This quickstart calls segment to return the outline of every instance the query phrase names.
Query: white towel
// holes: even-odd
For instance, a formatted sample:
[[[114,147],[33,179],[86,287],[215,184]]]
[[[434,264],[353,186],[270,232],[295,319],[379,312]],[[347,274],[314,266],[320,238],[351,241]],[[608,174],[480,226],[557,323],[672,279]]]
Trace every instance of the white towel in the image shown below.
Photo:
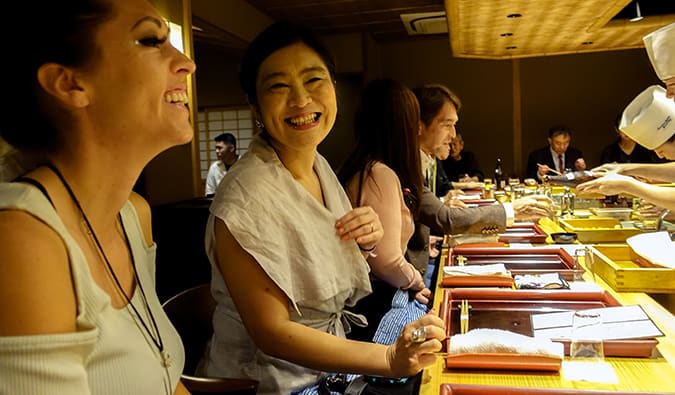
[[[539,355],[560,358],[564,358],[564,347],[562,343],[554,342],[548,339],[535,338],[504,330],[484,328],[470,330],[470,331],[464,334],[455,335],[450,338],[450,354],[475,353],[502,353],[526,355]]]
[[[452,266],[445,266],[443,269],[445,276],[459,276],[482,275],[503,275],[507,276],[511,274],[505,267],[504,263],[496,263],[498,264],[480,265]]]

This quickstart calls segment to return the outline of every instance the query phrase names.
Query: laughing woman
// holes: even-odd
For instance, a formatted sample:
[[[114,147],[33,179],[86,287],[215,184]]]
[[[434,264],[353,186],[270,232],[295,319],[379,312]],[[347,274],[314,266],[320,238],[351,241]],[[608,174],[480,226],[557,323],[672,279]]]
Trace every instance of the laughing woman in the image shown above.
[[[5,12],[30,24],[31,35],[15,35],[5,48],[8,53],[23,53],[0,66],[5,79],[4,86],[13,95],[3,95],[2,106],[4,113],[0,134],[23,158],[32,157],[40,163],[14,182],[0,183],[0,394],[187,394],[179,379],[185,361],[181,341],[159,304],[154,285],[154,247],[148,203],[131,189],[145,165],[155,156],[170,147],[188,142],[193,134],[186,102],[187,77],[195,71],[195,64],[170,44],[168,25],[147,0],[85,0],[60,2],[40,0],[31,2],[19,1],[4,4]],[[12,34],[11,24],[3,24],[2,35]],[[28,162],[4,160],[0,163],[24,164]]]
[[[425,285],[422,275],[405,257],[406,247],[414,231],[414,219],[416,218],[423,186],[417,137],[420,126],[420,113],[418,101],[411,90],[391,79],[377,79],[368,83],[361,96],[360,104],[355,116],[355,147],[338,174],[354,207],[371,206],[381,219],[384,232],[384,236],[377,248],[377,253],[367,257],[371,270],[371,284],[374,292],[358,302],[352,311],[366,316],[370,326],[356,329],[350,338],[362,340],[371,340],[382,317],[391,307],[393,297],[398,288],[410,291],[422,303],[427,303],[431,292]]]
[[[250,145],[249,150],[231,169],[220,184],[213,202],[206,232],[207,252],[212,265],[212,291],[218,303],[214,316],[214,334],[204,362],[207,375],[250,378],[260,381],[259,394],[286,394],[316,382],[324,372],[351,372],[396,377],[413,375],[436,359],[431,353],[440,349],[444,332],[441,319],[429,314],[407,325],[396,343],[388,346],[344,339],[351,325],[364,325],[363,318],[344,310],[371,292],[364,251],[371,250],[382,237],[382,226],[375,212],[369,207],[352,208],[348,198],[326,160],[317,151],[317,147],[333,127],[337,113],[334,64],[324,47],[305,29],[281,21],[268,28],[249,45],[241,67],[240,82],[263,130]],[[422,327],[427,336],[414,343],[413,332]]]

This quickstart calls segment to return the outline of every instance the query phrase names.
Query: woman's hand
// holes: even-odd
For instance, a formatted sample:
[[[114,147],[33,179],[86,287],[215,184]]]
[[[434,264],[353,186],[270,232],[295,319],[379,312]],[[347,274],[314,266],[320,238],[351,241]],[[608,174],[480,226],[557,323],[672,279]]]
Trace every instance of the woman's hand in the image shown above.
[[[406,377],[414,375],[424,368],[431,365],[436,362],[436,357],[433,353],[441,350],[442,346],[442,342],[446,337],[446,333],[443,321],[437,315],[432,309],[430,312],[419,319],[407,324],[394,344],[390,345],[387,351],[387,359],[390,369],[392,377]],[[424,332],[424,340],[415,342],[413,336],[413,332],[418,329]]]
[[[431,258],[435,258],[439,255],[441,251],[437,248],[437,243],[441,242],[443,241],[443,237],[432,235],[430,235],[429,244],[429,257]]]
[[[415,300],[425,305],[428,305],[432,295],[431,289],[424,287],[424,288],[415,293]]]
[[[584,183],[580,184],[576,187],[577,192],[598,193],[605,195],[616,195],[620,193],[625,192],[627,187],[636,181],[631,177],[611,172],[602,177],[588,181]]]
[[[383,227],[377,214],[370,206],[361,206],[350,211],[342,217],[337,220],[335,224],[336,230],[336,234],[343,240],[355,239],[362,251],[371,251],[383,237]]]
[[[621,164],[617,163],[607,163],[600,166],[596,167],[591,170],[593,174],[600,175],[604,175],[611,172],[612,173],[622,173],[623,167],[625,167]]]

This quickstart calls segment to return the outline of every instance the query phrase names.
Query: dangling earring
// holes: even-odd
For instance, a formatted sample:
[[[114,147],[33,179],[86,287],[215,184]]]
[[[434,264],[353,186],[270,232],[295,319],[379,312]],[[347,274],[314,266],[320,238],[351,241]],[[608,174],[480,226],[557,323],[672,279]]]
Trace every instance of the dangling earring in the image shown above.
[[[263,130],[264,129],[264,125],[260,120],[256,119],[255,120],[255,124],[256,126],[259,130]]]

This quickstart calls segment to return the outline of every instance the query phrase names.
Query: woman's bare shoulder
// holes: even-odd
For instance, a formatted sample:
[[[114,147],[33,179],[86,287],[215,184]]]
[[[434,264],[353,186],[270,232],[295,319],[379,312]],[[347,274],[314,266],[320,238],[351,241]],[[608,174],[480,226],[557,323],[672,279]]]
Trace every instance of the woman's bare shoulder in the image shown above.
[[[18,335],[71,332],[75,330],[76,304],[68,253],[64,242],[54,229],[29,213],[18,210],[1,210],[0,216],[0,254],[0,335]]]

